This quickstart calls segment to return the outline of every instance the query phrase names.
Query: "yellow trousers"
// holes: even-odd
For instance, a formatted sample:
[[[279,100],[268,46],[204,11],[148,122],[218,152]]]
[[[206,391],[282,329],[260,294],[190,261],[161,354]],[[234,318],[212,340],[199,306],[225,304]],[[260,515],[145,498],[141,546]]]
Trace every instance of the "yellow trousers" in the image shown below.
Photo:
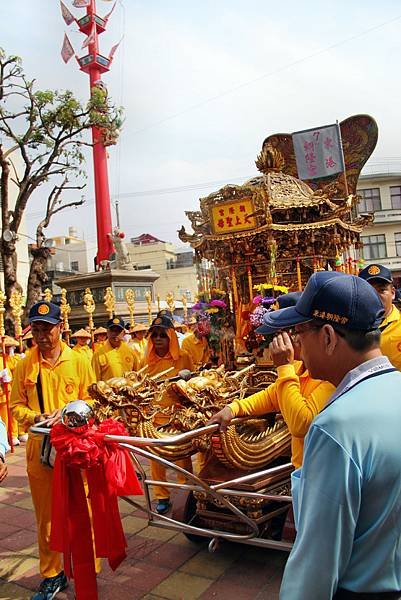
[[[18,438],[18,436],[24,434],[25,432],[23,427],[11,416],[12,430],[12,437],[14,438]],[[8,415],[6,402],[2,402],[1,404],[0,402],[0,416],[5,424],[8,432]]]
[[[36,517],[40,567],[40,573],[43,578],[53,577],[59,574],[63,569],[62,562],[62,554],[52,551],[49,546],[51,526],[52,489],[53,473],[53,469],[45,466],[40,463],[40,450],[43,438],[42,436],[29,434],[26,450],[27,462],[27,470],[33,503]]]
[[[167,481],[166,474],[166,467],[160,463],[152,460],[151,463],[151,478],[155,480],[162,481]],[[153,486],[153,493],[154,497],[158,500],[163,499],[168,499],[170,496],[170,489],[160,485]],[[179,466],[183,468],[192,473],[192,462],[190,457],[174,462]],[[187,479],[182,474],[177,472],[176,476],[178,483],[186,483]]]
[[[36,517],[40,567],[40,573],[43,578],[47,578],[56,576],[63,570],[62,561],[62,555],[58,552],[52,551],[49,547],[51,527],[52,493],[53,473],[53,469],[40,463],[40,451],[43,438],[41,435],[30,434],[28,440],[26,449],[27,463],[27,470],[33,503]],[[96,573],[99,573],[101,569],[101,560],[96,557],[95,562]],[[84,481],[86,493],[88,492],[85,476]],[[88,504],[89,512],[91,516],[91,509],[89,501]]]

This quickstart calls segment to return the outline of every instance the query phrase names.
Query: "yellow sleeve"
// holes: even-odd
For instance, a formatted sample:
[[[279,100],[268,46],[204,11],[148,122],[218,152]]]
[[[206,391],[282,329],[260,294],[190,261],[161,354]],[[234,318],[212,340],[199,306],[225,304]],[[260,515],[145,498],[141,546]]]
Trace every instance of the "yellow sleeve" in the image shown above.
[[[28,407],[28,399],[26,386],[24,384],[25,376],[24,361],[20,361],[17,365],[14,374],[14,378],[12,383],[10,401],[10,409],[14,418],[21,424],[26,425],[33,425],[35,416],[40,413],[39,405],[37,412]]]
[[[141,363],[141,359],[139,354],[137,350],[136,350],[131,346],[129,347],[132,353],[133,357],[133,363],[132,370],[134,371],[138,371],[140,368]]]
[[[192,358],[186,351],[181,350],[182,364],[182,369],[187,369],[191,371],[191,372],[194,371],[194,366]]]
[[[101,379],[101,371],[99,361],[99,355],[100,349],[99,349],[94,352],[91,363],[95,378],[95,381],[100,381]]]
[[[277,367],[278,378],[276,382],[278,395],[278,400],[280,411],[292,435],[298,437],[304,437],[308,430],[313,419],[322,409],[330,396],[334,392],[334,387],[328,382],[315,382],[317,386],[312,386],[312,391],[304,396],[301,390],[300,379],[295,371],[294,365],[290,364]]]
[[[248,397],[228,404],[234,416],[237,417],[243,416],[262,415],[271,412],[279,412],[277,389],[276,382],[267,387],[267,388]]]
[[[92,384],[96,382],[95,375],[91,365],[87,359],[83,355],[79,360],[79,375],[80,379],[79,388],[79,399],[86,401],[93,401],[90,396],[88,392],[88,387]]]

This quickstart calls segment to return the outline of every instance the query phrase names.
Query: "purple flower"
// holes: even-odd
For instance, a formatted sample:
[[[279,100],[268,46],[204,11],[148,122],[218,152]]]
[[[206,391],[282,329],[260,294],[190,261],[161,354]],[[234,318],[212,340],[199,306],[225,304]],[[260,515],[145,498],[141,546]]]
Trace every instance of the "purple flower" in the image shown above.
[[[263,324],[263,317],[268,311],[269,313],[268,309],[261,307],[263,306],[258,306],[253,312],[250,316],[250,320],[251,324],[255,327],[257,327]]]
[[[262,301],[262,296],[260,295],[258,295],[254,297],[252,302],[254,303],[252,304],[260,304]]]
[[[262,300],[262,306],[267,307],[265,308],[269,307],[276,302],[276,299],[272,297],[264,297]]]
[[[207,308],[207,303],[199,301],[197,303],[192,306],[192,310],[203,310],[206,306]]]
[[[210,306],[215,307],[223,308],[227,308],[227,305],[223,300],[215,299],[210,302]]]

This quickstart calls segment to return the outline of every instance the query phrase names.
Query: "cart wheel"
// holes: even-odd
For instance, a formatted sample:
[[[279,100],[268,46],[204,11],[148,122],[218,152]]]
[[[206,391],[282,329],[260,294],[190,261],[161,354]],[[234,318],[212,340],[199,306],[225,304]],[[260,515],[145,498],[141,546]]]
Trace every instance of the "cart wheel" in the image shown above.
[[[193,521],[196,516],[196,500],[194,497],[192,492],[189,492],[186,503],[184,515],[183,520],[184,523],[197,525],[195,524],[197,523]],[[210,539],[208,537],[186,532],[183,532],[187,539],[195,543],[202,543]]]

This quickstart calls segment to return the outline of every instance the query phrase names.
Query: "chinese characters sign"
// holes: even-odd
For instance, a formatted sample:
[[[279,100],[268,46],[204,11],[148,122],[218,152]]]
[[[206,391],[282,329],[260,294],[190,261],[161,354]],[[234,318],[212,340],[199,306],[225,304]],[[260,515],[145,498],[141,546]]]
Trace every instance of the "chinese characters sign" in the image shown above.
[[[224,234],[244,230],[255,228],[257,224],[254,216],[249,216],[254,213],[253,201],[249,199],[243,199],[243,200],[217,205],[212,207],[212,219],[213,229],[216,234]]]
[[[340,129],[338,124],[334,124],[314,129],[311,129],[293,133],[292,137],[298,173],[300,180],[307,180],[320,178],[338,174],[345,171]]]

